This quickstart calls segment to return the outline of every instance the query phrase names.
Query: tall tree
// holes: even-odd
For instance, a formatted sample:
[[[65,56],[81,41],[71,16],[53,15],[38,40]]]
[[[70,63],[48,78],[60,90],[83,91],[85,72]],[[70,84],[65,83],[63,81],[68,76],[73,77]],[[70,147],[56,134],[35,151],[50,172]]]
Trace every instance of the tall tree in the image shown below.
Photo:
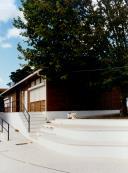
[[[105,69],[102,73],[103,79],[103,83],[101,84],[108,84],[112,86],[115,86],[119,88],[121,93],[122,113],[127,116],[127,111],[126,98],[128,95],[128,6],[125,0],[99,0],[98,2],[98,6],[97,11],[99,11],[104,19],[105,20],[104,27],[105,30],[107,34],[107,39],[109,43],[108,49],[104,52],[107,54],[103,57],[101,59],[103,65],[101,66],[105,68]]]
[[[86,30],[84,30],[84,35],[89,32],[89,14],[93,6],[91,0],[86,1],[82,0],[81,1],[77,0],[42,0],[44,1],[36,0],[22,0],[22,8],[19,10],[23,11],[25,18],[27,22],[23,23],[20,18],[14,21],[14,25],[18,28],[24,29],[23,35],[28,38],[27,42],[29,47],[27,49],[23,49],[23,47],[19,45],[18,47],[19,51],[23,54],[25,59],[29,61],[29,64],[34,66],[37,68],[42,68],[44,74],[46,74],[48,78],[63,79],[68,78],[72,71],[83,68],[85,64],[85,59],[89,48],[87,42],[89,39],[83,42],[83,26],[87,25],[86,26]]]

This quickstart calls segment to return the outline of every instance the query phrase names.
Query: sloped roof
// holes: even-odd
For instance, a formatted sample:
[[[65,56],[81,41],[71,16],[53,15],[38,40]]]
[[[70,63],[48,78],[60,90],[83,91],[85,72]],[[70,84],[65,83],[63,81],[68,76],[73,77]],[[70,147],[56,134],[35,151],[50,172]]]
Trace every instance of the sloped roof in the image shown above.
[[[7,90],[7,88],[0,88],[0,94]]]
[[[36,75],[38,75],[41,70],[40,68],[39,70],[37,70],[23,79],[8,89],[1,93],[1,95],[3,95],[7,93],[12,90],[18,86],[19,86],[23,83],[27,81],[29,79],[35,76]]]

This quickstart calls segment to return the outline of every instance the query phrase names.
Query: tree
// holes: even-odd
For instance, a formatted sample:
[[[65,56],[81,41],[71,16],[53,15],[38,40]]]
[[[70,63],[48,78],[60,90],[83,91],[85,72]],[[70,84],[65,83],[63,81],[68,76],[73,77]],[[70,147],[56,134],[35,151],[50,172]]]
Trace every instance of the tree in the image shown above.
[[[30,67],[26,65],[27,66],[25,66],[21,69],[16,70],[15,72],[11,72],[11,75],[9,76],[13,83],[14,84],[18,82],[26,77],[34,71],[30,68]],[[10,86],[10,83],[9,84]]]
[[[44,74],[46,74],[48,78],[57,80],[60,79],[66,79],[70,76],[72,71],[79,70],[85,68],[86,61],[85,61],[89,47],[87,43],[89,41],[89,36],[86,42],[83,42],[83,26],[87,28],[84,31],[84,35],[88,35],[90,31],[89,20],[90,20],[89,15],[91,10],[93,10],[93,6],[91,0],[86,1],[82,0],[81,1],[77,0],[46,0],[42,1],[38,0],[22,0],[22,8],[20,9],[24,14],[25,18],[27,22],[23,23],[19,17],[18,20],[14,20],[14,24],[16,27],[24,30],[23,36],[27,37],[28,48],[24,49],[20,44],[17,49],[21,52],[24,57],[24,59],[28,61],[30,66],[34,66],[37,68],[42,68]]]
[[[123,0],[102,0],[98,1],[98,6],[97,11],[99,11],[101,15],[104,19],[105,21],[104,25],[104,29],[106,30],[107,35],[107,39],[109,43],[108,49],[105,51],[106,55],[107,56],[102,56],[101,60],[103,65],[101,66],[105,68],[105,70],[101,72],[103,77],[102,84],[102,85],[106,85],[106,84],[112,87],[114,86],[118,87],[121,93],[122,113],[127,116],[127,111],[126,98],[128,95],[128,7],[127,3]]]

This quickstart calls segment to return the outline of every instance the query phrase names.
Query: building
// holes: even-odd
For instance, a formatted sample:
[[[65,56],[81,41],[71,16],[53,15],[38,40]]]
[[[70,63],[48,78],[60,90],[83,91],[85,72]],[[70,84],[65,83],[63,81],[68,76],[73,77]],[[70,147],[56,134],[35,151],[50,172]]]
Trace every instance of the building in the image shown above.
[[[3,97],[0,97],[0,112],[3,112],[4,110],[4,106]],[[0,88],[0,94],[7,90],[6,88]]]
[[[2,95],[4,98],[4,102],[5,112],[21,112],[25,109],[24,108],[31,112],[41,111],[45,111],[46,107],[45,104],[46,106],[46,80],[39,76],[39,70],[37,70],[37,71],[30,75],[24,79],[17,83],[13,86],[7,90],[2,93]]]
[[[7,88],[0,88],[0,94],[7,90]]]
[[[38,70],[33,73],[22,80],[7,90],[2,93],[2,95],[4,99],[4,104],[5,112],[23,112],[25,108],[28,112],[33,112],[54,111],[58,111],[89,110],[105,110],[105,109],[109,110],[120,109],[120,94],[118,90],[114,88],[110,91],[101,92],[97,91],[90,91],[81,84],[75,81],[63,81],[59,82],[49,81],[46,80],[45,77],[40,75],[40,70]]]

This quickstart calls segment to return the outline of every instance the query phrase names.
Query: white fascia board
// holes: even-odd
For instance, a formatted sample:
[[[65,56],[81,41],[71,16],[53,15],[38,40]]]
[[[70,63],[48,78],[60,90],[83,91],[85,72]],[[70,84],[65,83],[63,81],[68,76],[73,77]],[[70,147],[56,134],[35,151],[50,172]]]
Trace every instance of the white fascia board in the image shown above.
[[[24,82],[35,75],[36,74],[37,74],[42,70],[40,69],[36,71],[25,78],[20,81],[10,88],[2,93],[0,94],[2,95],[9,91],[10,90],[11,90],[17,86]],[[40,75],[39,74],[39,76],[40,76]]]
[[[38,88],[43,87],[41,86],[45,86],[45,84],[43,83],[41,83],[37,85],[30,88],[28,88],[28,91]]]

